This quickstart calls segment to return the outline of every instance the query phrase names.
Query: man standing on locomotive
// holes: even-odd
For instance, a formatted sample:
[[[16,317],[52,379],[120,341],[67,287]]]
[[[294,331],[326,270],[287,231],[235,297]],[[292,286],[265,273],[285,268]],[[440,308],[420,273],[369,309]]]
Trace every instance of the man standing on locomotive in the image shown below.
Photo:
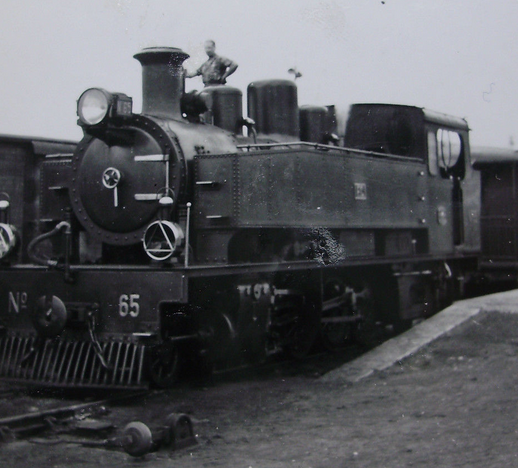
[[[201,75],[205,87],[215,85],[221,85],[226,84],[226,78],[235,72],[238,66],[238,64],[227,58],[217,55],[215,51],[216,47],[214,40],[207,40],[204,45],[206,54],[209,58],[194,72],[186,72],[186,77],[190,78]]]

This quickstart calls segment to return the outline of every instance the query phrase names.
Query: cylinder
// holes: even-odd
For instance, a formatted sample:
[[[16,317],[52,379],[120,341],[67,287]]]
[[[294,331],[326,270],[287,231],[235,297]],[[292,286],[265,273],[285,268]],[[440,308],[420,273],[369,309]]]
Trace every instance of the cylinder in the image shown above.
[[[300,109],[300,137],[302,141],[321,143],[326,143],[325,138],[327,133],[328,121],[328,111],[326,107],[320,106],[302,106]]]
[[[251,83],[248,87],[248,114],[255,122],[258,133],[269,134],[278,134],[287,135],[299,138],[299,115],[297,97],[297,88],[294,82],[287,80],[265,80]]]
[[[228,86],[220,85],[218,86],[211,86],[204,88],[201,94],[205,99],[209,109],[204,116],[206,122],[214,125],[233,133],[240,134],[242,126],[242,94],[241,90]]]
[[[146,48],[133,56],[142,64],[143,105],[142,108],[142,114],[171,119],[181,120],[182,116],[180,106],[180,102],[184,89],[184,75],[183,62],[190,56],[178,48],[164,47],[152,47]]]

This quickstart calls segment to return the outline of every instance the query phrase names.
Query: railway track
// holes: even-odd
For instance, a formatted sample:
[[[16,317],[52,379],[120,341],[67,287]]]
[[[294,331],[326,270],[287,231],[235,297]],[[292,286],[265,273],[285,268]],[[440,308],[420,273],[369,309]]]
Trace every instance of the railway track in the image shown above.
[[[69,405],[37,412],[30,412],[0,419],[0,431],[3,441],[17,439],[21,437],[38,433],[60,426],[64,427],[75,419],[78,420],[79,415],[94,414],[100,415],[104,412],[107,405],[111,405],[137,398],[144,395],[147,392],[134,392],[86,403]]]
[[[23,388],[17,388],[13,389],[4,389],[6,390],[0,389],[0,399],[1,399],[18,394],[19,393],[25,391],[25,389]]]
[[[74,443],[91,447],[114,448],[122,449],[134,456],[140,456],[164,446],[176,449],[192,445],[196,442],[190,418],[183,414],[171,414],[164,419],[163,423],[151,429],[144,423],[134,420],[120,430],[103,418],[112,407],[144,398],[161,398],[168,390],[153,391],[144,391],[124,392],[109,398],[103,398],[85,403],[79,403],[38,411],[31,411],[0,419],[0,444],[25,438],[35,441],[34,437],[38,437],[37,444]],[[331,353],[320,350],[298,360],[277,357],[257,365],[237,366],[215,371],[213,377],[214,383],[221,384],[232,381],[270,378],[273,374],[291,376],[295,375],[312,377],[322,374],[359,356],[365,351],[365,347],[352,344],[339,352]],[[30,392],[25,388],[0,388],[0,400],[23,393],[30,398]]]
[[[122,449],[131,456],[138,457],[165,447],[175,450],[197,444],[190,418],[187,415],[172,413],[165,418],[162,424],[152,428],[139,421],[131,421],[120,431],[110,422],[102,419],[109,412],[111,407],[149,396],[149,392],[141,391],[120,394],[116,396],[86,403],[67,405],[42,411],[30,412],[0,419],[0,443],[7,443],[24,438],[46,435],[46,439],[32,439],[37,443],[55,444],[59,443],[76,444],[93,447]],[[164,392],[154,392],[155,397]],[[6,390],[4,396],[11,394]]]
[[[119,448],[134,456],[140,456],[165,446],[177,449],[196,443],[191,421],[189,417],[183,414],[171,414],[166,417],[162,424],[150,429],[147,425],[133,420],[120,431],[104,417],[110,412],[113,407],[150,397],[154,399],[162,397],[168,390],[152,391],[125,392],[108,398],[103,398],[84,403],[78,403],[37,411],[29,411],[0,419],[0,444],[22,439],[27,439],[44,444],[73,443],[91,447]],[[216,372],[214,378],[217,383],[254,378],[266,378],[273,373],[288,373],[313,374],[322,361],[331,359],[340,364],[344,359],[352,358],[359,351],[353,348],[346,353],[333,356],[322,352],[313,354],[293,364],[293,360],[284,359],[265,363],[255,366],[240,366]],[[21,392],[23,398],[31,398],[31,391],[26,388],[0,389],[0,399],[7,400],[18,397]]]

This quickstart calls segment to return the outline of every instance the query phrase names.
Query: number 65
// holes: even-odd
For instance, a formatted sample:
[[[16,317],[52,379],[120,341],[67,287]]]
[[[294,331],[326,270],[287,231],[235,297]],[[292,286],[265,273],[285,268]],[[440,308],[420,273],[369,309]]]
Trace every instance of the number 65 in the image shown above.
[[[119,313],[122,318],[128,315],[128,312],[131,317],[138,317],[140,310],[140,306],[138,302],[140,298],[140,294],[129,294],[131,295],[122,294],[119,298]]]

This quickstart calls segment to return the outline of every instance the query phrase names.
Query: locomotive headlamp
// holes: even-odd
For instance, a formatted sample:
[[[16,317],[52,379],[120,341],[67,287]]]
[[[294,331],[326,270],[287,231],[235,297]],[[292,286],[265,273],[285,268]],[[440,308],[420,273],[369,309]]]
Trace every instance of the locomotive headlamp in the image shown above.
[[[109,93],[104,90],[92,88],[85,91],[80,97],[78,102],[77,113],[81,122],[86,125],[95,125],[100,123],[106,116],[109,110],[110,100]]]
[[[85,91],[79,98],[77,108],[77,113],[79,117],[80,125],[89,126],[97,125],[101,123],[108,117],[129,117],[132,113],[132,99],[123,93],[112,93],[100,88],[92,88]]]

